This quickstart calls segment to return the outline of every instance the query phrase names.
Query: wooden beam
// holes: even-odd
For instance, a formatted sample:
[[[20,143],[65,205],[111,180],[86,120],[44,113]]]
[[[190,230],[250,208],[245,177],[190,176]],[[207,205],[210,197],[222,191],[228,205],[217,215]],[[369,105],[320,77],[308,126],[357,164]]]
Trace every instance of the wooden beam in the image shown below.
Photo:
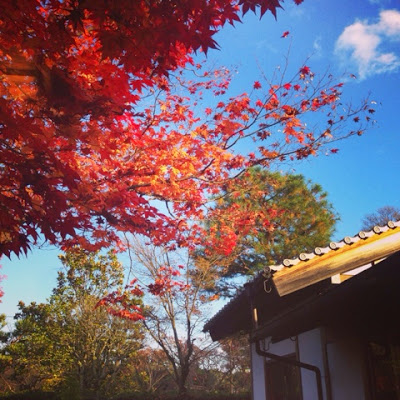
[[[335,284],[339,284],[343,282],[348,279],[352,278],[355,275],[345,274],[336,274],[331,277],[331,283]]]
[[[400,227],[396,227],[380,234],[375,234],[371,237],[366,239],[361,239],[354,243],[349,245],[345,245],[341,248],[337,250],[332,250],[325,254],[320,256],[316,256],[308,261],[300,262],[296,265],[290,268],[286,267],[274,274],[273,279],[274,284],[280,296],[283,296],[338,274],[340,274],[365,265],[379,259],[387,257],[400,250]]]

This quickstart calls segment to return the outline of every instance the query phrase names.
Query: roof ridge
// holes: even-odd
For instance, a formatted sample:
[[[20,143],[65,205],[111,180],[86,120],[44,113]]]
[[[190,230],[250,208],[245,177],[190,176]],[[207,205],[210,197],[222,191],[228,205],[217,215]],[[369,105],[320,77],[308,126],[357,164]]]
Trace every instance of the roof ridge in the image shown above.
[[[289,268],[303,262],[308,261],[314,258],[353,244],[361,240],[365,240],[388,231],[389,230],[393,230],[400,227],[400,220],[396,221],[389,221],[385,226],[374,226],[370,231],[360,231],[352,237],[346,236],[338,242],[332,241],[327,247],[316,247],[312,253],[300,253],[298,257],[291,259],[284,259],[282,263],[277,265],[269,265],[264,268],[264,270],[257,273],[247,282],[241,287],[237,289],[235,294],[205,325],[204,329],[207,330],[207,328],[211,322],[226,310],[231,307],[233,302],[237,301],[238,297],[243,294],[248,286],[253,284],[261,278],[268,279],[267,276],[270,277],[271,272],[275,272],[280,271],[285,268]]]
[[[329,245],[325,247],[316,247],[313,252],[309,253],[300,253],[297,257],[290,259],[284,259],[281,264],[275,265],[269,265],[267,268],[274,271],[279,271],[285,268],[289,268],[296,265],[301,262],[308,261],[312,259],[317,256],[321,256],[331,251],[334,251],[346,246],[349,246],[361,240],[365,240],[376,235],[380,235],[380,234],[393,229],[400,227],[400,220],[396,221],[388,221],[386,225],[382,226],[374,226],[371,230],[367,231],[360,231],[355,235],[351,237],[346,235],[342,240],[336,242],[334,241],[329,243]]]

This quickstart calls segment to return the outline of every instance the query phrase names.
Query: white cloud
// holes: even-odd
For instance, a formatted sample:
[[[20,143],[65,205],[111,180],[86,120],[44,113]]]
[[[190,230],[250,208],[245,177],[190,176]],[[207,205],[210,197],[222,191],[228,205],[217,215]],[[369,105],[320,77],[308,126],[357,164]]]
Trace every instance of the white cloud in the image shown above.
[[[384,10],[380,12],[378,23],[370,23],[367,21],[357,21],[351,25],[347,26],[339,37],[336,42],[335,49],[336,54],[346,66],[356,66],[360,79],[365,79],[370,76],[382,73],[397,71],[400,67],[400,12],[396,10]]]
[[[394,36],[400,39],[400,12],[396,10],[388,10],[380,12],[380,20],[378,24],[378,30],[382,31],[388,36]]]
[[[322,43],[321,45],[322,40],[321,36],[319,36],[314,40],[313,45],[313,51],[314,51],[313,55],[316,57],[322,57]]]

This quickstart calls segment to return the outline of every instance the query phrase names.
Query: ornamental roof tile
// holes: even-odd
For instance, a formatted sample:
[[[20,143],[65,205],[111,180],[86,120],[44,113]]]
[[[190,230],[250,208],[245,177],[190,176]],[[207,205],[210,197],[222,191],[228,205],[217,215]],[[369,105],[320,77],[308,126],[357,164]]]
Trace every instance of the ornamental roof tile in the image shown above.
[[[379,235],[389,230],[394,229],[400,226],[400,221],[390,221],[384,226],[375,226],[372,230],[368,231],[359,231],[356,235],[351,237],[349,236],[344,237],[343,239],[337,242],[331,242],[328,246],[324,247],[316,247],[313,252],[309,253],[302,253],[298,255],[298,257],[291,259],[284,259],[282,263],[278,265],[271,265],[267,267],[274,271],[279,271],[285,268],[289,268],[295,266],[301,262],[305,262],[310,260],[316,257],[322,256],[330,252],[335,251],[344,247],[349,246],[360,241],[361,240],[365,240],[374,236]]]
[[[364,243],[367,244],[378,240],[380,235],[384,236],[388,236],[392,234],[397,236],[400,231],[400,220],[398,221],[390,221],[384,226],[376,226],[369,231],[361,231],[353,236],[345,236],[341,241],[331,242],[327,247],[316,247],[313,252],[299,254],[298,257],[291,259],[284,259],[281,264],[267,266],[237,291],[236,295],[217,313],[205,324],[203,331],[210,331],[213,325],[223,317],[233,312],[237,315],[243,307],[243,304],[247,302],[249,293],[256,288],[265,287],[265,281],[272,279],[274,282],[274,276],[284,274],[292,269],[296,269],[304,265],[305,266],[310,262],[312,263],[326,259],[333,258],[335,255],[351,249],[356,244],[360,245]],[[349,270],[353,268],[349,264]],[[368,262],[378,261],[375,259]]]

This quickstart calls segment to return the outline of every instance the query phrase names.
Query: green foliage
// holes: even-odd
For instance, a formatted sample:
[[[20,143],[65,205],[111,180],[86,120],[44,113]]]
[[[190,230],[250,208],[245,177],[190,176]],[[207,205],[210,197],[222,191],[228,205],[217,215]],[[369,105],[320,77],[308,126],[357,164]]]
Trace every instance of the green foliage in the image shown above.
[[[59,384],[62,371],[67,368],[69,363],[71,362],[69,353],[65,351],[62,341],[63,332],[62,328],[55,320],[52,316],[51,309],[48,304],[39,304],[33,303],[26,305],[21,301],[18,306],[19,311],[14,318],[16,320],[14,330],[10,336],[8,345],[3,349],[4,355],[12,361],[10,377],[11,381],[18,381],[18,390],[51,390]]]
[[[207,261],[221,264],[216,273],[222,275],[223,279],[215,290],[212,281],[209,287],[219,293],[229,295],[230,285],[230,278],[239,275],[252,275],[266,266],[279,264],[286,258],[292,258],[303,252],[311,252],[315,247],[327,245],[334,231],[335,224],[338,218],[332,206],[327,199],[327,194],[320,185],[311,182],[301,175],[287,174],[276,172],[270,172],[253,167],[240,178],[242,182],[238,185],[239,191],[234,187],[229,189],[223,198],[218,200],[216,207],[222,210],[231,209],[234,204],[236,209],[244,213],[251,213],[256,216],[255,229],[242,235],[240,229],[236,232],[239,238],[239,244],[233,253],[227,257],[212,260],[212,256],[205,256],[206,252],[200,254],[197,261],[198,265]],[[273,222],[262,217],[264,215],[273,216]]]
[[[53,291],[53,299],[57,296],[63,296],[64,300],[71,301],[78,301],[83,297],[90,296],[101,298],[111,291],[119,287],[122,287],[124,278],[123,268],[113,251],[109,251],[106,255],[102,255],[97,252],[93,253],[77,249],[59,256],[65,271],[60,271],[58,277],[58,286]]]
[[[60,257],[64,267],[58,277],[58,284],[48,302],[44,304],[19,304],[19,312],[15,316],[15,328],[2,352],[13,361],[9,367],[11,379],[18,382],[17,390],[56,390],[63,399],[72,398],[76,399],[103,398],[115,393],[122,368],[134,358],[141,345],[142,337],[138,324],[114,317],[105,308],[96,306],[100,298],[112,290],[123,290],[124,270],[111,251],[106,256],[75,249]]]
[[[7,332],[4,331],[4,329],[6,326],[6,315],[4,314],[0,314],[0,343],[4,343],[7,339],[8,335]]]
[[[302,252],[312,251],[316,246],[321,246],[327,243],[334,231],[334,227],[337,218],[330,203],[327,199],[327,193],[323,191],[321,186],[306,180],[304,176],[300,175],[274,173],[253,169],[248,177],[253,190],[262,190],[266,194],[256,202],[252,202],[251,191],[238,200],[240,204],[247,205],[251,202],[253,207],[260,208],[269,208],[275,211],[277,215],[272,227],[257,226],[257,235],[251,235],[245,243],[246,247],[251,247],[255,252],[244,253],[242,260],[253,270],[257,270],[266,265],[281,263],[284,258],[291,258]]]

